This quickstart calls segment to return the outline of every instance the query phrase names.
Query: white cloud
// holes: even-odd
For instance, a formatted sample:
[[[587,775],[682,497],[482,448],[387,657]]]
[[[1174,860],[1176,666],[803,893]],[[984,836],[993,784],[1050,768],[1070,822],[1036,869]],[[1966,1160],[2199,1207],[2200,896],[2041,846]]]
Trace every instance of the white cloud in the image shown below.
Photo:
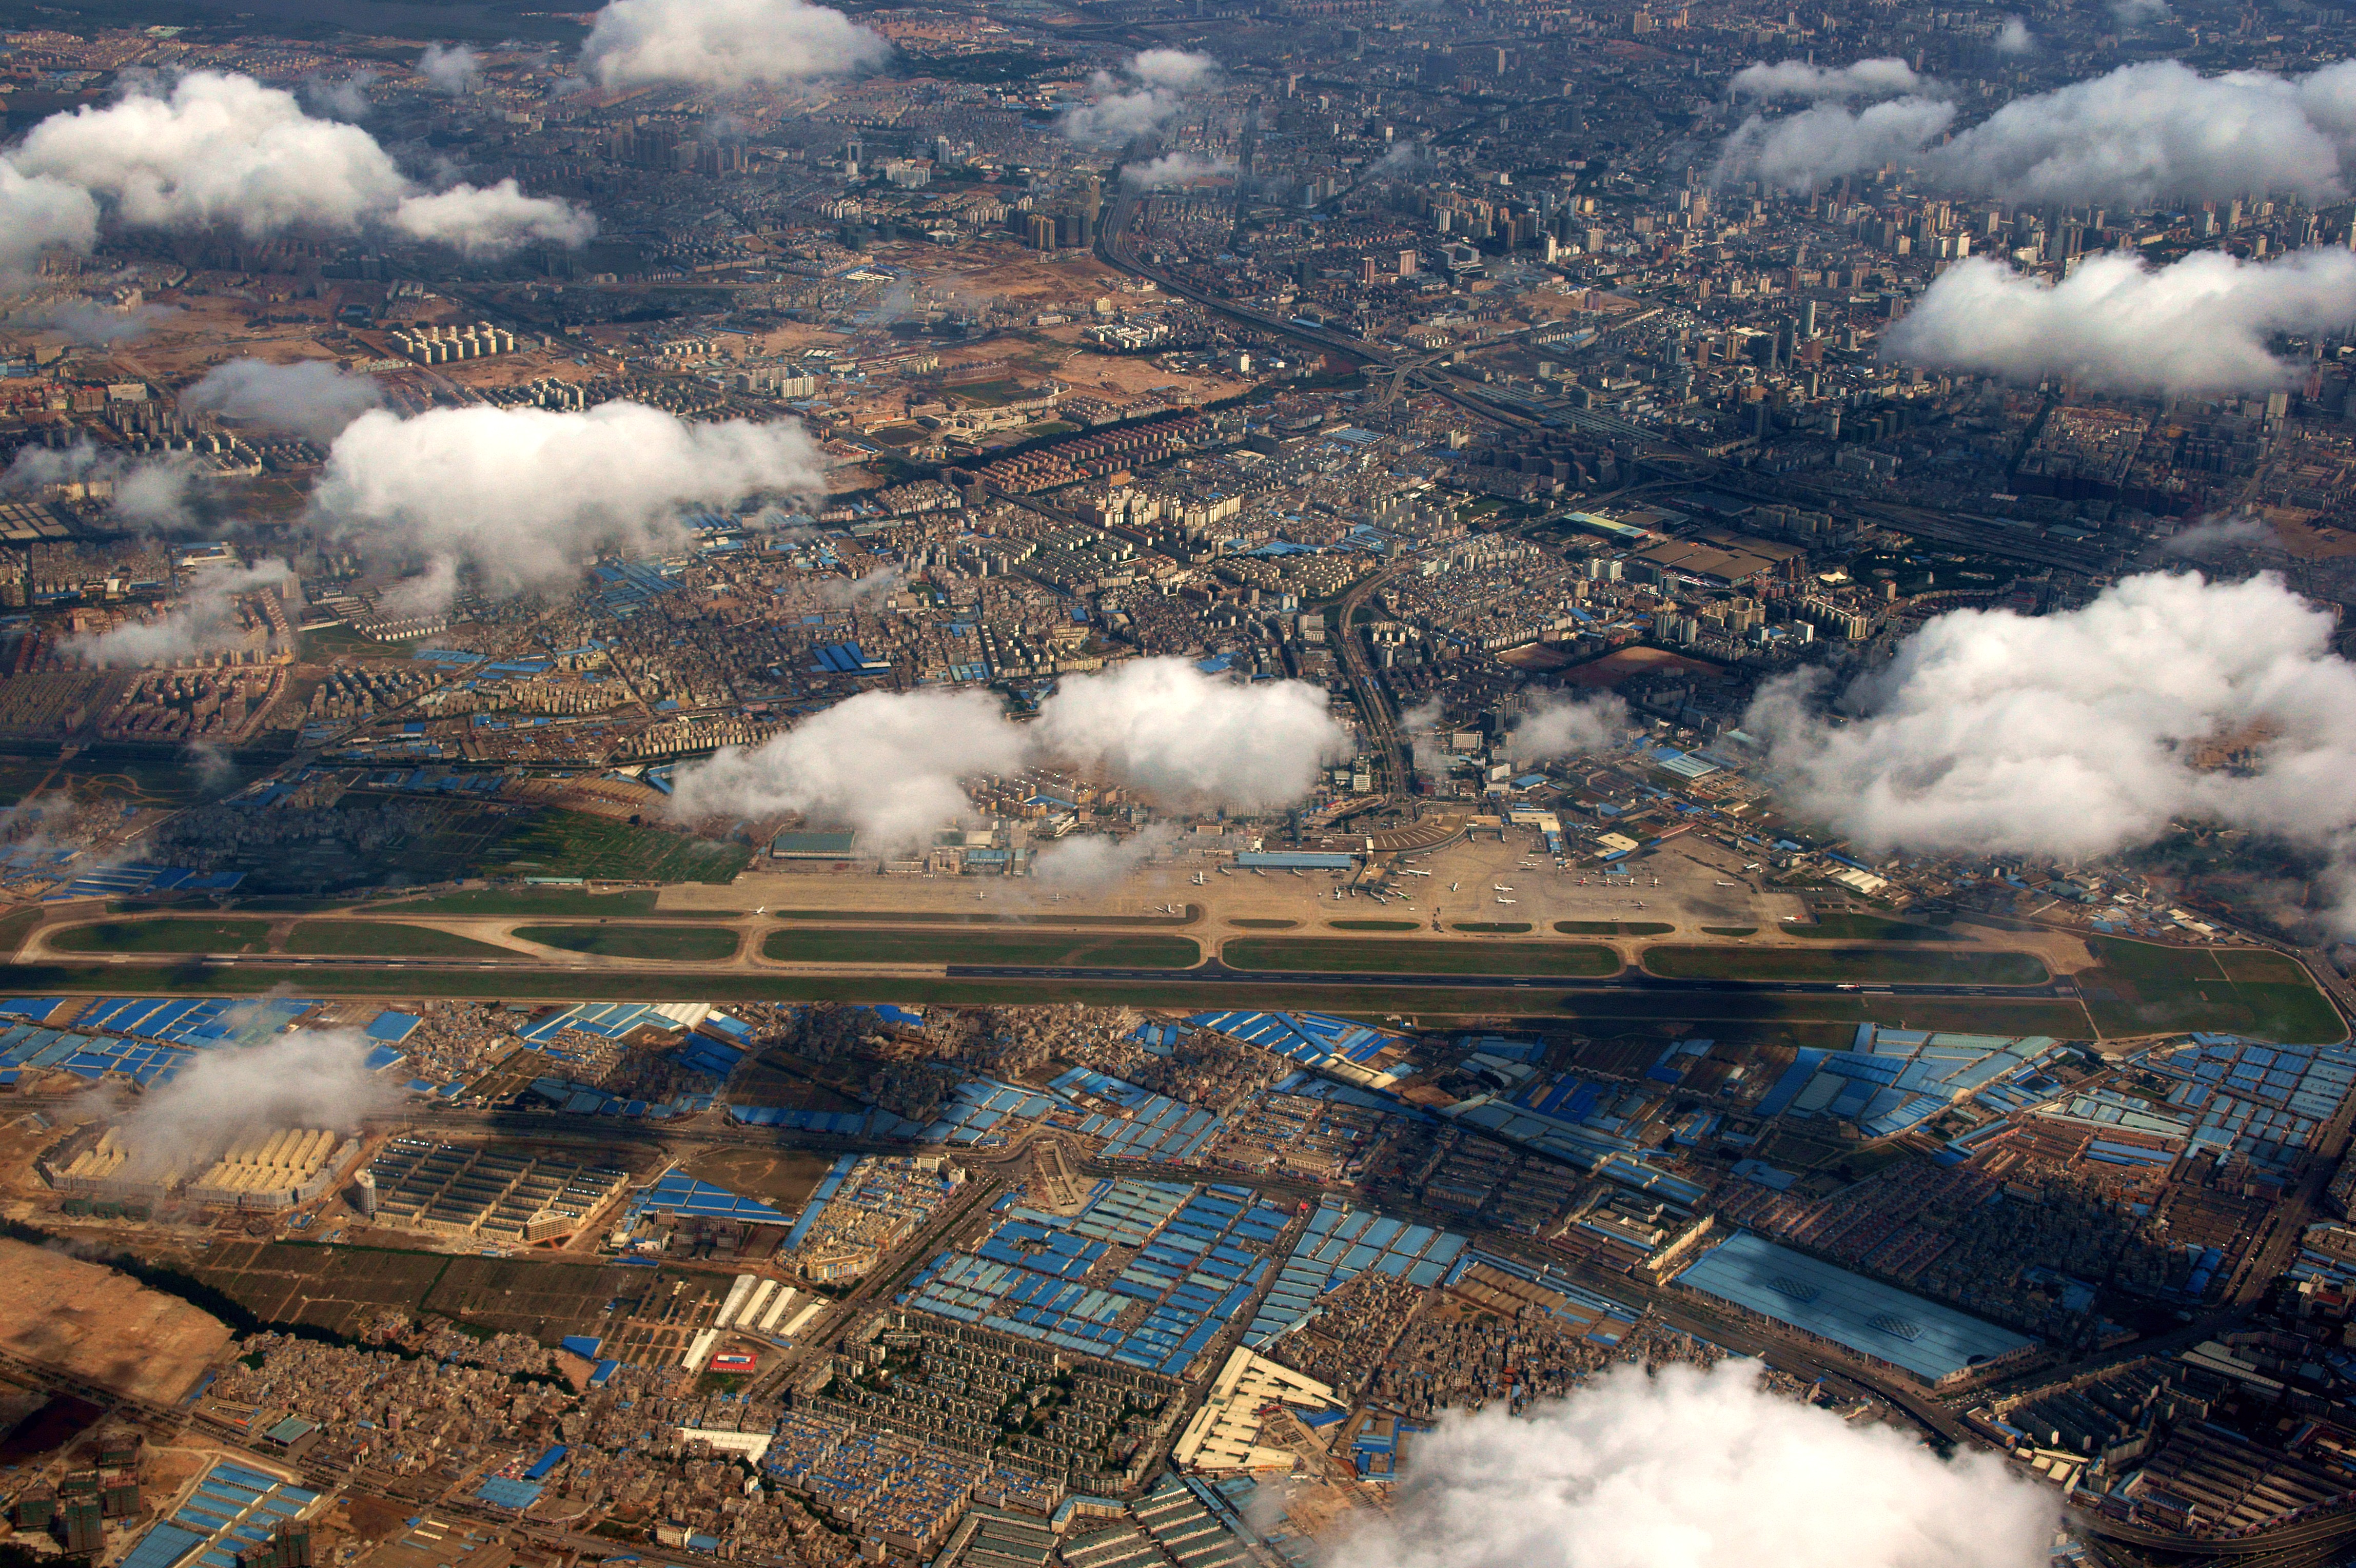
[[[2124,66],[2105,75],[2011,101],[1981,123],[1933,147],[1954,122],[1950,106],[1917,96],[1893,100],[1856,113],[1831,102],[1772,121],[1756,113],[1730,134],[1720,155],[1719,178],[1757,177],[1797,191],[1895,162],[1913,162],[1944,187],[2019,201],[2147,204],[2173,199],[2222,199],[2254,191],[2290,191],[2318,205],[2346,199],[2356,161],[2356,62],[2342,62],[2297,79],[2250,70],[2206,78],[2176,60]]]
[[[71,183],[40,174],[28,175],[0,159],[0,285],[19,285],[36,273],[42,252],[53,248],[86,254],[95,243],[99,217],[98,206],[89,192]]]
[[[130,668],[164,665],[235,647],[244,640],[236,600],[263,591],[284,591],[293,575],[283,561],[267,561],[251,568],[208,567],[194,578],[179,600],[154,618],[125,621],[107,631],[77,635],[62,644],[63,654],[96,668]]]
[[[764,493],[809,494],[824,489],[817,446],[798,422],[689,424],[666,412],[625,401],[579,413],[480,406],[434,409],[405,420],[380,409],[360,414],[336,438],[312,499],[316,512],[348,537],[477,567],[494,593],[560,584],[575,575],[588,554],[601,548],[641,549],[676,542],[678,513],[693,503],[726,507]]]
[[[2014,16],[2007,19],[1998,32],[1996,41],[1997,52],[2008,56],[2022,56],[2034,52],[2037,48],[2036,38],[2021,17]]]
[[[378,71],[365,69],[345,78],[334,80],[316,76],[304,81],[296,90],[303,103],[313,112],[327,118],[356,122],[368,117],[374,108],[366,92],[380,80]]]
[[[364,129],[306,115],[293,95],[242,76],[200,71],[181,78],[165,96],[138,91],[105,106],[87,105],[37,124],[11,157],[21,171],[76,184],[111,201],[124,220],[136,226],[172,228],[236,227],[250,236],[275,232],[301,223],[348,231],[397,201],[408,185],[385,150]]]
[[[1563,1400],[1536,1403],[1519,1419],[1495,1404],[1476,1414],[1451,1413],[1416,1444],[1412,1467],[1389,1516],[1360,1528],[1331,1560],[1361,1568],[1779,1568],[1837,1563],[1846,1568],[2042,1568],[2059,1513],[2054,1498],[2009,1475],[1997,1459],[1972,1452],[1944,1462],[1898,1430],[1841,1418],[1759,1390],[1757,1363],[1740,1359],[1706,1373],[1673,1364],[1655,1376],[1621,1365]]]
[[[1548,696],[1536,704],[1514,725],[1507,737],[1507,753],[1520,761],[1545,761],[1612,749],[1619,744],[1630,723],[1626,703],[1612,693],[1569,699]]]
[[[857,578],[829,576],[816,584],[815,596],[820,603],[835,607],[857,609],[872,609],[901,588],[906,580],[897,569],[879,567]]]
[[[0,177],[0,205],[28,206],[70,227],[92,196],[104,199],[118,220],[134,227],[189,230],[228,226],[253,238],[304,227],[351,231],[371,222],[390,221],[411,234],[477,252],[503,250],[531,238],[577,244],[594,231],[584,215],[564,201],[523,198],[510,180],[485,191],[465,185],[436,194],[419,191],[370,134],[357,125],[310,116],[293,94],[239,75],[198,70],[178,79],[166,94],[140,90],[105,106],[87,105],[40,122],[9,156],[9,174]]]
[[[1346,754],[1347,737],[1318,688],[1290,681],[1238,685],[1205,677],[1183,660],[1133,660],[1102,674],[1068,677],[1028,726],[1009,723],[992,699],[971,692],[866,693],[838,704],[755,749],[725,748],[705,764],[679,772],[673,814],[696,822],[798,812],[818,822],[858,828],[877,851],[907,849],[967,811],[960,777],[1007,773],[1034,761],[1054,760],[1168,803],[1220,804],[1248,810],[1287,805],[1309,792],[1323,762]],[[1109,845],[1074,851],[1074,871],[1113,865]]]
[[[253,1045],[201,1051],[172,1079],[150,1086],[121,1119],[119,1127],[145,1173],[178,1167],[193,1176],[240,1138],[257,1131],[299,1127],[356,1132],[362,1119],[389,1107],[392,1092],[380,1076],[367,1071],[366,1061],[374,1043],[355,1029],[300,1030]]]
[[[2273,530],[2259,518],[2246,512],[2202,519],[2169,537],[2164,545],[2165,553],[2185,559],[2202,559],[2235,550],[2279,547],[2279,541]]]
[[[86,494],[112,498],[112,510],[141,528],[177,528],[194,522],[193,503],[201,476],[191,455],[175,451],[140,458],[81,441],[63,448],[22,447],[0,481],[0,492],[19,492],[53,485],[86,487]]]
[[[2147,202],[2167,199],[2221,199],[2251,191],[2291,190],[2315,202],[2343,198],[2352,144],[2356,145],[2356,62],[2342,63],[2298,79],[2248,70],[2205,78],[2177,60],[2135,64],[2056,90],[2015,100],[1939,151],[1930,166],[1951,184],[2018,200]]]
[[[221,363],[179,394],[182,407],[255,423],[321,441],[331,439],[363,412],[381,404],[382,390],[370,376],[346,372],[324,360],[305,360],[282,365],[252,359],[240,359]]]
[[[2301,373],[2268,351],[2271,333],[2339,331],[2356,322],[2356,255],[2343,249],[2314,247],[2266,263],[2249,263],[2220,252],[2196,252],[2163,268],[2151,269],[2138,257],[2113,252],[2087,257],[2058,285],[2018,273],[1995,260],[1971,259],[1941,274],[1910,313],[1883,335],[1884,355],[1901,363],[1994,373],[2022,381],[2070,375],[2107,388],[2169,392],[2246,391],[2285,386]]]
[[[2168,0],[2112,0],[2109,8],[2114,24],[2124,29],[2131,29],[2148,24],[2167,19],[2173,14]]]
[[[862,854],[901,854],[926,846],[937,830],[970,817],[971,808],[960,777],[1012,772],[1021,765],[1024,746],[1022,731],[1005,721],[995,700],[980,692],[919,691],[907,693],[865,692],[809,718],[755,748],[724,747],[707,761],[677,771],[669,811],[687,822],[771,817],[792,811],[820,826],[856,830]]]
[[[1134,55],[1123,69],[1131,87],[1111,73],[1098,71],[1090,82],[1098,98],[1094,103],[1071,105],[1058,124],[1064,135],[1077,145],[1111,148],[1158,134],[1185,113],[1188,94],[1210,84],[1217,75],[1217,62],[1209,56],[1158,48]]]
[[[1186,660],[1161,658],[1128,661],[1101,673],[1066,678],[1042,707],[1033,732],[1039,748],[1165,803],[1209,802],[1249,810],[1290,804],[1312,790],[1319,767],[1347,755],[1347,734],[1329,711],[1323,690],[1294,680],[1244,684],[1205,675]]]
[[[891,57],[891,45],[882,36],[832,9],[795,0],[613,0],[598,13],[583,48],[583,60],[606,86],[665,83],[732,90],[757,83],[789,84],[813,79],[853,74],[880,65]]]
[[[1910,97],[1887,101],[1857,112],[1830,102],[1773,119],[1755,113],[1729,135],[1713,177],[1719,182],[1755,177],[1779,188],[1804,193],[1843,177],[1914,158],[1930,140],[1945,131],[1954,119],[1954,106],[1945,102]]]
[[[564,199],[525,196],[512,177],[487,188],[460,184],[444,191],[404,198],[393,213],[394,225],[416,239],[446,244],[469,255],[498,254],[529,242],[549,242],[574,249],[594,237],[598,228],[590,211]]]
[[[434,91],[453,96],[459,96],[474,92],[481,87],[483,79],[480,59],[472,48],[463,44],[448,46],[430,42],[421,56],[417,69]]]
[[[2187,574],[2131,576],[2076,611],[2029,618],[2006,610],[1959,610],[1934,618],[1902,644],[1891,662],[1842,694],[1847,723],[1827,720],[1804,681],[1788,677],[1763,687],[1743,724],[1769,743],[1771,767],[1794,811],[1826,822],[1868,848],[2093,855],[2153,841],[2175,817],[2206,818],[2347,857],[2356,803],[2344,781],[2356,775],[2356,670],[2331,651],[2334,623],[2269,575],[2230,585]],[[2247,746],[2255,762],[2232,771],[2196,766],[2207,741]],[[2341,910],[2340,925],[2356,929],[2356,909]]]
[[[1076,832],[1037,847],[1031,870],[1035,882],[1052,888],[1101,888],[1117,883],[1155,855],[1167,854],[1176,840],[1173,831],[1158,823],[1125,839],[1108,834]]]
[[[1204,85],[1218,74],[1218,62],[1207,54],[1158,47],[1137,53],[1126,68],[1130,74],[1147,85],[1183,92]]]
[[[1231,158],[1207,158],[1190,152],[1169,152],[1142,164],[1123,165],[1119,174],[1125,183],[1145,188],[1153,188],[1182,185],[1199,178],[1234,174],[1237,166]]]
[[[179,306],[144,304],[128,309],[101,304],[90,299],[76,299],[15,315],[10,324],[58,331],[77,344],[103,347],[141,336],[184,313]]]
[[[1863,59],[1843,68],[1824,68],[1795,59],[1773,64],[1755,63],[1736,73],[1730,85],[1732,96],[1767,101],[1785,99],[1826,100],[1909,95],[1924,91],[1932,85],[1901,59],[1891,57]]]

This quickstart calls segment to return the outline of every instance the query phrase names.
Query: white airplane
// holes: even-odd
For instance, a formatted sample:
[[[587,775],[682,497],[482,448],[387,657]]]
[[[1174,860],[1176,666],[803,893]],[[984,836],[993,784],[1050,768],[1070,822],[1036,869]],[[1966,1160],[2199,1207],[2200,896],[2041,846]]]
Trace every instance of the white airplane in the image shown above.
[[[766,906],[758,907],[753,912],[755,917],[766,913]]]
[[[977,900],[986,899],[987,896],[986,892],[977,892],[975,895]]]
[[[1510,907],[1518,905],[1516,900],[1500,897],[1494,900],[1498,905]]]
[[[1204,874],[1198,872],[1194,875],[1192,886],[1201,886],[1206,885]]]
[[[1762,866],[1758,863],[1745,864],[1742,869],[1746,872],[1752,872],[1761,870]]]
[[[1451,882],[1450,888],[1451,893],[1457,892],[1462,885],[1457,882]]]
[[[1493,891],[1500,893],[1505,893],[1515,891],[1510,885],[1493,885]]]
[[[1255,875],[1265,877],[1266,874],[1265,870],[1261,868],[1257,867],[1253,868]]]
[[[1715,885],[1720,887],[1735,887],[1740,885],[1737,883],[1726,881],[1718,881]]]
[[[1428,871],[1406,869],[1401,872],[1401,875],[1428,878],[1432,875]]]

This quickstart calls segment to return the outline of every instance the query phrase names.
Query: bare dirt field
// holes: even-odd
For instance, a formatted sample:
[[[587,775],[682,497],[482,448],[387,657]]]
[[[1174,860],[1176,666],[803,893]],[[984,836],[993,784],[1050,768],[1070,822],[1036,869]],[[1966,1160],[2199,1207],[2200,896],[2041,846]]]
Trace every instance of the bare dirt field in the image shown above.
[[[0,1346],[11,1353],[60,1367],[133,1396],[168,1402],[177,1400],[230,1340],[230,1330],[216,1318],[172,1296],[146,1289],[126,1274],[13,1240],[0,1239]]]

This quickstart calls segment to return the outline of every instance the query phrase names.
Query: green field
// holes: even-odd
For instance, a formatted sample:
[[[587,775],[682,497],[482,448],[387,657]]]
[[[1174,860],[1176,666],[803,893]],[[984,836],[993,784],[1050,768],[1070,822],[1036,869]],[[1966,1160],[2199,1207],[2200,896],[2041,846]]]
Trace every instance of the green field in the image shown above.
[[[1421,930],[1422,925],[1415,920],[1365,919],[1343,919],[1327,922],[1332,929],[1344,930],[1389,932]]]
[[[284,943],[285,952],[314,955],[369,955],[416,957],[516,957],[512,950],[429,928],[388,921],[333,919],[309,919],[296,923]]]
[[[724,883],[734,878],[752,858],[751,846],[736,843],[715,843],[664,829],[641,827],[583,812],[551,811],[538,813],[487,847],[471,875],[491,876],[574,876],[596,880]]]
[[[796,963],[1024,965],[1115,968],[1189,968],[1200,961],[1199,949],[1190,939],[1151,934],[1105,934],[1010,931],[812,930],[773,931],[763,942],[762,954],[772,961]]]
[[[1699,928],[1706,934],[1733,939],[1746,938],[1755,934],[1758,929],[1754,927],[1706,927]]]
[[[1821,914],[1814,924],[1789,923],[1781,929],[1790,936],[1816,940],[1847,941],[1943,942],[1962,940],[1944,927],[1893,919],[1876,916],[1836,912]]]
[[[515,928],[513,935],[524,940],[596,956],[641,959],[669,961],[718,962],[734,957],[741,935],[731,929],[709,926],[537,925]]]
[[[2074,1003],[2037,999],[1943,1000],[1835,993],[1812,995],[1713,994],[1665,998],[1657,994],[1307,983],[1284,981],[1214,984],[1173,981],[1061,981],[1054,987],[1056,1001],[1102,1006],[1305,1009],[1378,1020],[1405,1016],[1435,1027],[1433,1020],[1519,1018],[1601,1026],[1824,1026],[1874,1022],[1917,1028],[2084,1038],[2086,1015]],[[457,998],[574,1002],[584,995],[583,975],[565,969],[331,970],[278,967],[251,961],[234,966],[141,965],[127,976],[123,965],[48,963],[7,965],[0,978],[14,992],[35,994],[120,994],[133,977],[143,995],[252,995],[284,989],[311,996],[411,997],[420,993]],[[594,988],[596,998],[616,1001],[832,1002],[921,1005],[1023,1005],[1042,1000],[1037,981],[733,972],[718,984],[709,973],[640,971],[599,974]]]
[[[169,918],[148,920],[109,921],[64,929],[48,936],[48,944],[59,951],[116,953],[169,953],[258,952],[266,950],[271,921],[258,919]]]
[[[2294,961],[2270,950],[2180,948],[2106,937],[2090,937],[2086,942],[2098,965],[2075,977],[2097,1028],[2107,1036],[2196,1030],[2246,1034],[2286,1043],[2322,1043],[2344,1038],[2347,1029],[2332,1004]]]
[[[1526,934],[1533,929],[1529,922],[1469,922],[1452,925],[1451,929],[1457,932],[1478,934]]]
[[[1300,922],[1292,919],[1237,918],[1229,919],[1226,923],[1231,927],[1250,929],[1290,929],[1297,928]]]
[[[1665,978],[1761,981],[2035,985],[2051,979],[2043,964],[2030,954],[1988,950],[1930,951],[1904,949],[1842,948],[1802,950],[1664,944],[1646,949],[1642,961],[1647,972]]]
[[[1554,929],[1559,934],[1571,935],[1634,937],[1668,934],[1675,929],[1674,924],[1645,921],[1627,922],[1564,920],[1556,922]]]
[[[37,905],[16,911],[0,918],[0,959],[12,954],[41,922],[44,912]]]
[[[1460,943],[1444,940],[1387,940],[1372,941],[1309,938],[1252,938],[1229,940],[1221,954],[1226,965],[1237,970],[1434,974],[1523,975],[1597,977],[1612,975],[1621,967],[1617,956],[1606,948],[1587,944],[1543,942]]]

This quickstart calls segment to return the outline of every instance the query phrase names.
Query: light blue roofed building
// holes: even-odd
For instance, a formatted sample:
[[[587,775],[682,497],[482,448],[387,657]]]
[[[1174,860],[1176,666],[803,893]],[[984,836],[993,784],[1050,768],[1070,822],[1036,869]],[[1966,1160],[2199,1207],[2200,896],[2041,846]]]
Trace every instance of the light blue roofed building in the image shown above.
[[[2040,1342],[1745,1232],[1738,1230],[1730,1240],[1704,1254],[1676,1277],[1676,1283],[1901,1369],[1933,1386],[1976,1371],[1997,1361],[2024,1359]]]

